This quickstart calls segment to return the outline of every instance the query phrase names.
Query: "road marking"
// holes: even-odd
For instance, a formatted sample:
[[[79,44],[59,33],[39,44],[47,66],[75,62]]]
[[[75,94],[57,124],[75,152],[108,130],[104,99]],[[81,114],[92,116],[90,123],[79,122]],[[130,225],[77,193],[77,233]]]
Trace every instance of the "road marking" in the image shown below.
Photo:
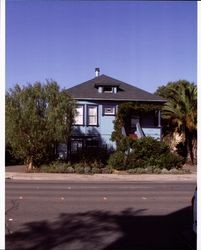
[[[144,200],[148,199],[146,197],[142,197],[143,201]]]

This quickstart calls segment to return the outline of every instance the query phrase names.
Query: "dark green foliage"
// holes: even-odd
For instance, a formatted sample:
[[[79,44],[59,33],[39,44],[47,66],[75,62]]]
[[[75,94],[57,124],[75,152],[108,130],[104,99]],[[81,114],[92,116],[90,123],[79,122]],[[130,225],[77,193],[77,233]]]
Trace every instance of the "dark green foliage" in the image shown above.
[[[98,166],[106,164],[109,157],[110,153],[107,149],[108,148],[96,147],[94,148],[88,148],[82,149],[82,150],[71,155],[71,162],[74,163],[85,162],[89,164],[95,164],[97,161]],[[94,167],[96,167],[95,165]]]
[[[43,163],[53,160],[56,156],[56,150],[58,143],[67,143],[69,137],[71,132],[71,127],[74,115],[74,103],[71,98],[65,90],[59,90],[59,87],[55,81],[48,81],[43,85],[39,82],[22,87],[17,85],[6,93],[6,141],[10,146],[15,157],[22,159],[30,170],[31,170],[33,166],[39,166]]]
[[[127,168],[126,163],[126,156],[124,152],[121,151],[117,151],[113,153],[110,157],[108,161],[108,165],[113,167],[113,168],[118,170],[122,170]]]
[[[160,156],[156,162],[156,166],[157,166],[162,169],[163,168],[165,168],[169,170],[173,168],[178,168],[183,167],[181,166],[185,163],[185,159],[182,157],[174,153],[169,152],[169,153],[164,154],[160,155]]]
[[[162,169],[163,168],[169,169],[181,166],[184,162],[184,158],[176,154],[171,152],[168,146],[163,142],[158,141],[150,137],[144,137],[139,139],[133,140],[127,140],[129,150],[123,151],[117,151],[113,154],[111,156],[108,162],[109,165],[118,170],[145,168],[152,166]]]
[[[75,173],[75,169],[72,167],[67,167],[66,169],[66,173],[72,174],[70,173]]]
[[[111,167],[107,166],[103,168],[102,169],[101,173],[104,174],[112,174],[113,173],[113,169]]]
[[[92,167],[91,172],[93,174],[100,174],[102,171],[100,168],[96,167]]]
[[[45,165],[41,165],[40,168],[33,170],[37,172],[56,173],[68,173],[70,171],[71,165],[68,163],[58,161],[54,161],[51,163],[46,165],[45,163]],[[74,170],[73,171],[74,173]]]
[[[62,161],[55,161],[50,164],[44,165],[43,165],[39,168],[37,168],[31,171],[37,172],[56,173],[66,173],[71,174],[69,173],[86,174],[102,174],[100,173],[107,174],[111,174],[113,171],[111,167],[109,166],[104,166],[101,162],[97,162],[97,161],[89,163],[85,162],[81,162],[73,164],[69,162],[67,163],[66,163]]]
[[[136,168],[132,169],[128,169],[127,172],[127,173],[132,174],[146,174],[149,172],[144,168]],[[153,173],[152,171],[151,173]]]
[[[5,158],[5,160],[6,166],[13,165],[22,165],[24,164],[23,160],[20,159],[15,157],[13,153],[12,152],[12,148],[8,145],[6,145]]]
[[[105,166],[104,165],[101,161],[94,160],[96,161],[90,163],[91,168],[96,168],[101,169]]]
[[[91,174],[91,167],[87,166],[85,167],[84,168],[84,174]]]
[[[181,142],[177,144],[176,147],[176,152],[183,157],[186,158],[188,154],[187,147],[186,143],[185,142]]]
[[[84,168],[83,164],[76,164],[74,165],[75,173],[80,174],[84,174],[84,170],[85,166]]]

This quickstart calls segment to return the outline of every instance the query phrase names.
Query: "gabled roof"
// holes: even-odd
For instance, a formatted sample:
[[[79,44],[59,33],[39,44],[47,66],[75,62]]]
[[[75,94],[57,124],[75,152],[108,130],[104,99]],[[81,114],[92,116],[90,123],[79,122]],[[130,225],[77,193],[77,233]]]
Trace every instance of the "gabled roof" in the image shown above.
[[[113,78],[105,75],[101,75],[92,79],[68,89],[68,91],[71,96],[77,100],[89,100],[122,101],[133,101],[154,102],[165,102],[164,98],[159,97],[141,89]],[[118,89],[117,93],[99,93],[98,90],[98,86],[105,86],[118,87]]]

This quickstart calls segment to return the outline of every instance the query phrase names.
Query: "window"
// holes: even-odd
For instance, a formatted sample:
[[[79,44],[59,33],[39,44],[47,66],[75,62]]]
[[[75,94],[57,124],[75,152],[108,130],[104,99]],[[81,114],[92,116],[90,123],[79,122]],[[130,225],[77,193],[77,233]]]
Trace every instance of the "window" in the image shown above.
[[[106,93],[115,93],[116,95],[117,91],[117,86],[104,86],[103,88],[103,92]]]
[[[108,84],[104,84],[98,83],[100,84],[95,84],[95,88],[99,89],[98,90],[98,93],[111,93],[115,94],[118,93],[119,87],[121,85],[117,84],[118,85],[110,84],[112,85]]]
[[[109,86],[104,86],[103,90],[105,94],[106,93],[113,93],[113,88]]]
[[[77,152],[83,149],[83,141],[78,139],[76,140],[72,140],[71,143],[71,152]]]
[[[99,144],[99,141],[95,139],[88,139],[86,142],[86,147],[89,148],[98,148]]]
[[[104,105],[103,108],[103,115],[106,116],[111,116],[116,114],[116,109],[114,105]]]
[[[88,117],[87,121],[87,125],[92,126],[98,126],[98,106],[94,105],[88,105],[87,108],[87,117],[88,115],[87,119]]]
[[[75,119],[75,123],[73,124],[78,125],[84,125],[84,105],[77,105],[76,109],[76,113],[75,117],[74,121]]]

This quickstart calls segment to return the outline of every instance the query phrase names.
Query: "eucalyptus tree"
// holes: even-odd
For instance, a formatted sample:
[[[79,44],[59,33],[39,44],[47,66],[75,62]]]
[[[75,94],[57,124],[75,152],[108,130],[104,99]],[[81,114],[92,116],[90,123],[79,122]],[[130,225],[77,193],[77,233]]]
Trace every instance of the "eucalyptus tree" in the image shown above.
[[[193,83],[191,83],[185,80],[181,80],[176,82],[170,82],[165,86],[159,87],[155,94],[156,94],[168,100],[167,101],[163,108],[162,116],[166,123],[166,129],[169,128],[167,131],[170,133],[177,132],[182,135],[184,141],[184,145],[186,145],[188,154],[193,164],[195,156],[194,153],[194,148],[197,142],[197,86]]]
[[[43,162],[49,160],[54,153],[55,147],[59,142],[64,142],[69,138],[74,115],[74,102],[68,94],[66,90],[60,90],[58,84],[53,81],[47,81],[44,85],[39,82],[34,83],[33,85],[23,86],[21,87],[18,83],[14,88],[9,90],[6,94],[6,141],[11,146],[13,154],[17,157],[24,160],[27,166],[27,170],[31,170],[35,164],[35,166],[39,165]]]

